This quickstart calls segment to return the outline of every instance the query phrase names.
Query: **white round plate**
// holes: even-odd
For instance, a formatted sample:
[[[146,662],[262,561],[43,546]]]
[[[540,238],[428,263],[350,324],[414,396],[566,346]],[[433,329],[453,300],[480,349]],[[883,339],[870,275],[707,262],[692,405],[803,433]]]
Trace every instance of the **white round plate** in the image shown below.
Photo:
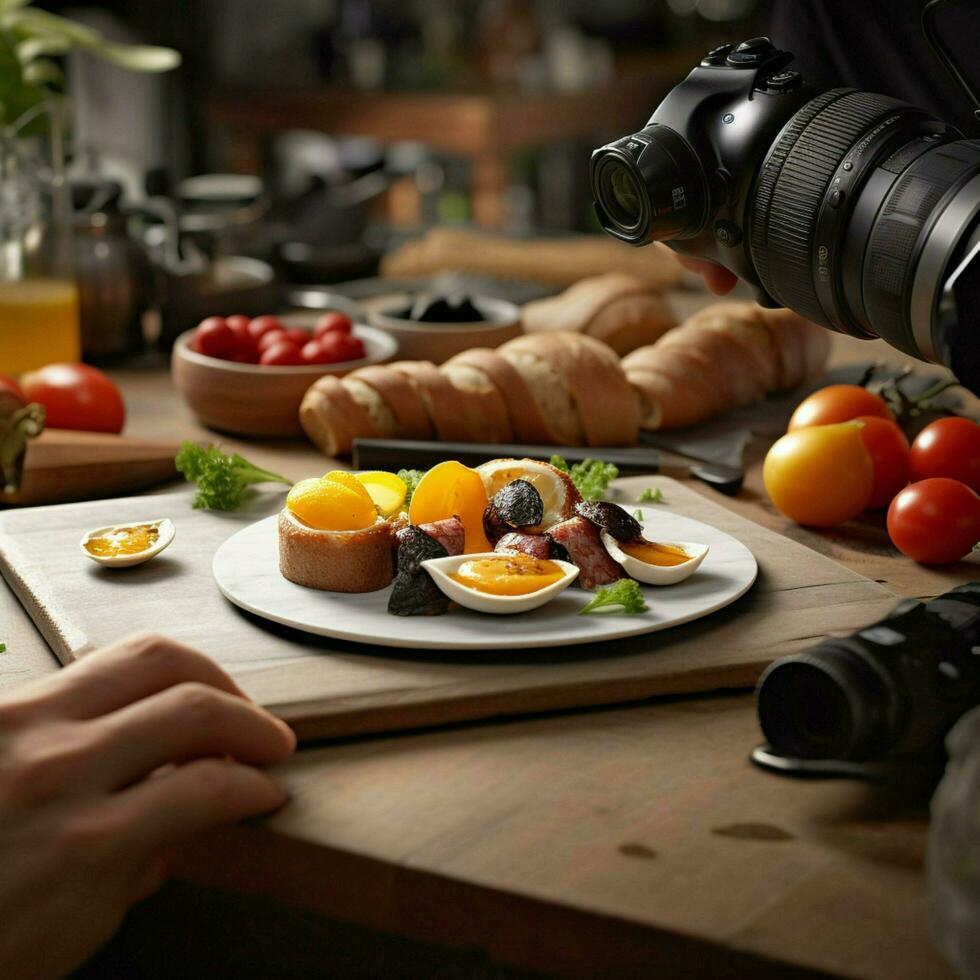
[[[212,570],[219,589],[234,604],[255,615],[303,631],[344,640],[392,647],[439,649],[517,649],[601,642],[652,632],[701,618],[730,604],[744,594],[756,579],[757,565],[752,553],[740,542],[721,530],[663,509],[643,508],[645,529],[650,540],[701,542],[711,547],[700,568],[686,581],[672,586],[641,586],[650,610],[639,615],[605,614],[576,615],[594,594],[572,587],[539,609],[511,617],[499,617],[454,607],[444,616],[401,617],[386,613],[390,588],[370,593],[344,594],[319,591],[294,584],[281,576],[278,565],[278,514],[239,530],[216,551]]]

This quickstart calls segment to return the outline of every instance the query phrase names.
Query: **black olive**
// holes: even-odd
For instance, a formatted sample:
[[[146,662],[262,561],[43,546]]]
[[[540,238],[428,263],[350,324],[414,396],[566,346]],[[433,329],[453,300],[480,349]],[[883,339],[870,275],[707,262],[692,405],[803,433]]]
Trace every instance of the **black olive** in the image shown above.
[[[618,542],[628,542],[643,538],[643,529],[639,522],[625,510],[617,504],[601,501],[581,501],[575,505],[575,512],[608,533]]]
[[[526,480],[518,479],[506,485],[493,496],[492,505],[499,518],[510,526],[518,528],[536,526],[543,522],[544,508],[542,498],[534,486]]]

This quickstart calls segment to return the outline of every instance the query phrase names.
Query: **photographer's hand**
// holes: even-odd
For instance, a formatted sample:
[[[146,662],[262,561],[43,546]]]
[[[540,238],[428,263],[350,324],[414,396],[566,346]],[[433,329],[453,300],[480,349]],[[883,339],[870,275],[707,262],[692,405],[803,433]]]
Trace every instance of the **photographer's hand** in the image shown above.
[[[284,760],[295,748],[295,737],[288,727],[248,700],[231,679],[207,657],[162,637],[141,635],[90,655],[66,669],[0,699],[0,973],[6,979],[60,977],[80,964],[116,931],[128,907],[154,892],[165,879],[167,849],[195,834],[218,825],[273,810],[286,800],[280,785],[256,767]]]
[[[728,270],[713,262],[676,255],[678,261],[687,269],[703,277],[708,289],[716,295],[726,295],[733,289],[738,280],[736,276]]]

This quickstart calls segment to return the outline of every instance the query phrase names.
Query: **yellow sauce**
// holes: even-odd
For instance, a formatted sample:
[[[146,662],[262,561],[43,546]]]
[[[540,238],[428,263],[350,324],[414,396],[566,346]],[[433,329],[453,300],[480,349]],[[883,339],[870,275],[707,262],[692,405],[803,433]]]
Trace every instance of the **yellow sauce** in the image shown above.
[[[643,541],[619,543],[620,550],[631,557],[648,564],[663,566],[675,566],[691,560],[691,556],[682,549],[672,545],[660,544]]]
[[[105,535],[88,539],[83,546],[89,553],[98,557],[112,557],[137,554],[145,551],[152,547],[159,539],[159,526],[146,524],[133,526],[110,532]]]
[[[511,596],[527,595],[551,585],[560,580],[564,574],[560,566],[552,561],[523,554],[513,554],[470,560],[463,563],[457,572],[450,575],[453,580],[473,590],[494,595]]]

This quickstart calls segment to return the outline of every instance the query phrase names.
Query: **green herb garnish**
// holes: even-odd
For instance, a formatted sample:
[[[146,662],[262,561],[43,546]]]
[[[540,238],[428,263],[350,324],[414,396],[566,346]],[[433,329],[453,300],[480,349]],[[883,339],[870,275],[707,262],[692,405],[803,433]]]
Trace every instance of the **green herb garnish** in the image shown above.
[[[645,518],[645,514],[640,509],[636,509],[633,513],[633,518],[641,523]]]
[[[609,586],[600,588],[589,602],[579,610],[579,614],[589,614],[606,607],[621,607],[618,611],[628,614],[637,614],[647,611],[648,607],[638,584],[635,580],[628,578],[623,578]]]
[[[646,487],[637,498],[637,503],[656,503],[660,504],[666,502],[662,490],[659,488]]]
[[[268,482],[291,484],[291,480],[277,474],[258,468],[238,454],[229,455],[222,453],[218,447],[212,445],[204,447],[186,440],[182,445],[175,459],[176,468],[189,480],[197,483],[197,491],[193,503],[193,508],[228,511],[236,509],[241,503],[246,489],[249,485]]]
[[[561,456],[553,455],[549,462],[557,468],[568,474],[584,500],[592,501],[601,499],[604,495],[609,483],[618,477],[620,470],[613,464],[589,458],[570,466]]]
[[[406,484],[407,490],[406,497],[402,507],[403,510],[407,511],[410,505],[412,498],[417,487],[425,472],[417,469],[401,469],[397,472],[397,476]]]
[[[6,652],[6,647],[5,643],[1,642],[0,643],[0,653],[2,653]]]

